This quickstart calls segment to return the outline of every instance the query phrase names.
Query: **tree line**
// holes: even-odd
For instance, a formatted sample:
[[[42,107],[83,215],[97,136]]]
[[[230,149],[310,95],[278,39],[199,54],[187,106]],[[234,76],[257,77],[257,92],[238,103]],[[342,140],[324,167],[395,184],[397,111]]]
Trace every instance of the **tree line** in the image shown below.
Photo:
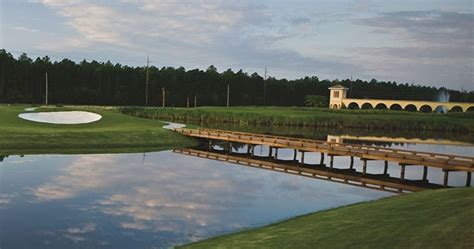
[[[213,66],[209,66],[206,70],[165,67],[149,66],[148,71],[149,76],[148,93],[148,106],[161,106],[163,88],[166,96],[166,106],[180,106],[193,105],[196,98],[198,106],[221,106],[226,105],[228,85],[230,90],[230,105],[237,106],[259,105],[280,106],[303,106],[309,102],[313,105],[322,99],[326,101],[329,94],[328,87],[339,84],[350,89],[348,96],[354,98],[408,99],[415,100],[436,100],[441,91],[448,91],[452,102],[474,102],[474,91],[469,92],[409,84],[400,84],[376,80],[366,81],[358,79],[353,81],[349,79],[339,80],[321,80],[315,76],[291,80],[269,77],[265,79],[257,73],[249,74],[240,70],[236,72],[230,69],[220,72]],[[0,103],[20,103],[43,104],[45,100],[45,74],[48,73],[49,104],[127,105],[145,105],[146,79],[146,66],[134,67],[108,62],[88,61],[84,60],[78,63],[68,59],[53,61],[47,56],[32,59],[24,53],[17,58],[2,48],[0,54]],[[316,96],[324,96],[319,100]]]

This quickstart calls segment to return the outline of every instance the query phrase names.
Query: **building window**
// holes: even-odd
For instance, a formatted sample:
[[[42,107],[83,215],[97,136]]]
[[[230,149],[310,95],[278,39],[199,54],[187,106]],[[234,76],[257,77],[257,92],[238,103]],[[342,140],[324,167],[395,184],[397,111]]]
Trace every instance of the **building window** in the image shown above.
[[[334,93],[333,97],[338,98],[339,96],[339,91],[334,91]]]

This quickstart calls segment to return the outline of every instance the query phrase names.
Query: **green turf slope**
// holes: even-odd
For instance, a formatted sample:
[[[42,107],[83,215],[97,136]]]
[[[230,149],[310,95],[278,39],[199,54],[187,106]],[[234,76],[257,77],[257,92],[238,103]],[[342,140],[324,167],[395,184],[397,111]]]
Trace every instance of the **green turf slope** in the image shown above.
[[[314,213],[264,227],[240,232],[210,239],[205,241],[185,246],[185,248],[433,248],[463,248],[470,249],[474,248],[474,188],[460,188],[429,191],[392,197]]]

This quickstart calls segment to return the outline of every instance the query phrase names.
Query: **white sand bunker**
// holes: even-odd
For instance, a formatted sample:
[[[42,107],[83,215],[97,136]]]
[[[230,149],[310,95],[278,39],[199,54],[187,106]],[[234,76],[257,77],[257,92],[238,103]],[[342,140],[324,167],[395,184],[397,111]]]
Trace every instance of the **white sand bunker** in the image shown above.
[[[94,122],[99,120],[103,117],[101,115],[94,113],[82,111],[62,111],[58,112],[48,112],[26,113],[22,113],[18,115],[20,118],[31,121],[44,123],[59,124],[82,124]]]

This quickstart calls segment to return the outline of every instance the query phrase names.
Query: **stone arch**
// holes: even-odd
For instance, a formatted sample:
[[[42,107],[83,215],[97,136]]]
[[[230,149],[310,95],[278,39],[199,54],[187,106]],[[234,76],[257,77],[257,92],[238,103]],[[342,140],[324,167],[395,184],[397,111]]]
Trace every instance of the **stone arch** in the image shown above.
[[[454,106],[448,111],[451,112],[463,112],[463,108],[459,106]]]
[[[352,102],[348,104],[348,109],[360,109],[360,108],[358,104],[359,103],[353,102]]]
[[[420,112],[428,113],[433,112],[433,110],[431,106],[429,105],[422,105],[419,109]]]
[[[367,103],[362,104],[361,109],[373,109],[373,105],[372,104],[367,102]]]
[[[402,110],[402,108],[400,104],[395,104],[397,103],[393,104],[390,106],[390,110]]]
[[[405,106],[404,110],[407,111],[414,112],[418,111],[418,110],[416,106],[412,104],[409,104]]]
[[[441,105],[437,106],[434,110],[434,112],[439,113],[447,113],[448,111],[448,107],[445,105]]]
[[[383,110],[387,110],[388,108],[386,104],[382,103],[378,103],[375,107],[375,109]]]
[[[466,111],[467,112],[474,112],[474,106],[471,106],[467,108]]]

